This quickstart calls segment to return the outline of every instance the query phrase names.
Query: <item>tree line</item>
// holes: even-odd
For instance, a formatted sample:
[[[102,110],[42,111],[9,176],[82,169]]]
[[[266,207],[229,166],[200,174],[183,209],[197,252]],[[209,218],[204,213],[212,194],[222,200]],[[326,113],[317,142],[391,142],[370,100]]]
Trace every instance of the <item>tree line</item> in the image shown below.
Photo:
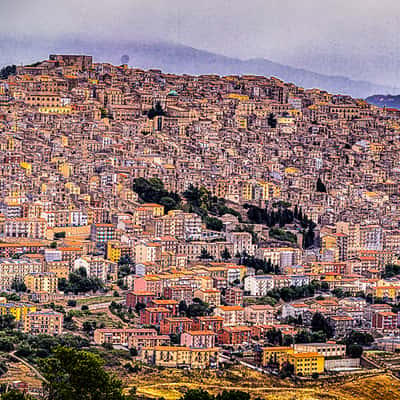
[[[302,208],[295,205],[294,210],[289,209],[290,204],[280,202],[282,203],[276,203],[272,209],[268,208],[261,208],[253,205],[245,204],[244,206],[247,210],[247,218],[253,223],[267,225],[268,227],[273,228],[277,225],[281,228],[291,224],[299,224],[302,230],[303,235],[303,247],[308,248],[312,246],[314,242],[315,233],[314,232],[316,225],[302,210]],[[274,236],[284,236],[281,231],[271,230],[270,233]],[[287,235],[281,239],[288,241],[295,241],[294,237]]]
[[[158,178],[152,178],[148,179],[142,178],[135,178],[133,185],[133,189],[139,196],[142,201],[152,203],[156,203],[164,206],[166,212],[171,210],[178,209],[188,212],[194,213],[200,216],[209,230],[221,231],[223,227],[222,221],[218,217],[228,213],[237,216],[240,221],[241,217],[239,212],[231,208],[227,207],[225,199],[214,196],[203,186],[197,187],[191,184],[183,194],[183,198],[186,200],[186,204],[182,204],[182,198],[178,193],[166,190],[162,181]]]

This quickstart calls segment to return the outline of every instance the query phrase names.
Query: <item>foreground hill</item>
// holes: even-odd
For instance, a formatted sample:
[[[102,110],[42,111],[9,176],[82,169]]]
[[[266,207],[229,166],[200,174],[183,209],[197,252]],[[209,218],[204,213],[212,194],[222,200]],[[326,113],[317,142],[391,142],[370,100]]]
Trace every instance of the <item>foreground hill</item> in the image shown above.
[[[213,73],[221,75],[238,74],[251,74],[273,76],[306,88],[319,88],[333,93],[348,94],[354,97],[366,97],[376,93],[396,93],[396,88],[380,85],[365,81],[352,80],[343,76],[334,76],[326,75],[277,63],[267,59],[256,59],[242,60],[213,53],[178,44],[165,42],[123,41],[104,41],[73,39],[63,39],[51,41],[20,39],[1,38],[0,53],[0,64],[21,63],[27,63],[40,58],[44,59],[51,53],[82,53],[94,55],[95,59],[120,64],[122,55],[128,55],[130,59],[129,65],[141,68],[158,68],[171,73],[196,75]]]
[[[211,393],[217,393],[224,389],[231,390],[238,390],[249,392],[253,398],[259,398],[267,400],[376,400],[390,400],[400,398],[400,381],[386,374],[367,376],[354,376],[333,378],[327,382],[315,381],[296,385],[292,380],[282,380],[247,369],[236,366],[217,376],[214,371],[207,371],[203,372],[195,371],[188,372],[180,370],[149,371],[127,376],[125,382],[129,386],[135,386],[137,394],[149,399],[153,399],[162,397],[167,400],[178,400],[187,389],[197,389],[201,388]]]

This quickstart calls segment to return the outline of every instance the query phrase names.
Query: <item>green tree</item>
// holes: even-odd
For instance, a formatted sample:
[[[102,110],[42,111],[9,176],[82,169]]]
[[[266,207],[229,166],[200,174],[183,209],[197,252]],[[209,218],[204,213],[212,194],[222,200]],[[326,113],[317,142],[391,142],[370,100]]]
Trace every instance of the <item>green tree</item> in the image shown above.
[[[180,315],[186,315],[188,308],[187,303],[183,300],[181,300],[178,306],[178,310]]]
[[[138,356],[138,351],[135,347],[131,347],[130,350],[130,354],[133,358],[134,357]]]
[[[187,317],[191,318],[194,317],[200,316],[204,316],[209,314],[209,311],[208,304],[203,302],[202,300],[198,298],[193,298],[193,303],[188,306],[187,311]]]
[[[27,290],[27,288],[25,284],[22,280],[16,279],[14,279],[11,285],[11,289],[15,290],[17,292],[26,292]]]
[[[35,399],[31,396],[25,393],[15,390],[11,390],[1,395],[0,399],[3,400],[33,400]]]
[[[266,338],[270,344],[275,345],[282,345],[283,338],[282,337],[282,332],[274,327],[275,328],[269,329],[266,333]]]
[[[56,232],[54,235],[55,240],[56,239],[65,238],[66,236],[66,232],[64,231],[60,232]]]
[[[317,192],[326,193],[326,187],[325,185],[319,177],[316,184],[316,190]]]
[[[141,310],[146,308],[146,304],[141,302],[137,302],[135,306],[135,311],[139,314]]]
[[[206,391],[202,389],[189,389],[181,398],[181,400],[215,400],[215,397]]]
[[[0,329],[3,330],[7,329],[11,329],[15,328],[16,325],[15,318],[12,314],[7,314],[3,315],[0,315]]]
[[[249,393],[237,390],[223,390],[223,392],[218,394],[217,393],[216,400],[250,400],[250,396]]]
[[[213,258],[210,253],[209,254],[207,250],[205,249],[207,248],[202,248],[201,251],[201,253],[199,257],[200,260],[208,260],[213,259]]]
[[[200,207],[201,203],[202,194],[199,188],[194,186],[195,185],[190,184],[186,191],[183,194],[183,195],[188,203],[195,207]]]
[[[304,232],[303,243],[303,248],[306,249],[310,248],[314,243],[315,234],[314,230],[311,226]]]
[[[352,344],[348,346],[347,345],[346,353],[352,358],[360,358],[363,352],[363,349],[361,345],[357,344]]]
[[[84,321],[82,327],[83,331],[84,331],[89,334],[93,331],[93,326],[92,322],[88,321]]]
[[[6,79],[11,75],[15,75],[16,73],[16,65],[10,65],[3,67],[0,71],[0,79]]]
[[[164,188],[164,184],[160,179],[156,178],[152,178],[148,180],[144,178],[135,178],[133,184],[133,189],[139,196],[141,200],[145,202],[156,203],[164,205],[166,211],[173,209],[179,209],[181,205],[181,198],[177,193],[173,192],[169,192]]]
[[[284,362],[281,367],[280,374],[281,378],[283,378],[290,377],[294,375],[294,365],[289,362]]]
[[[40,361],[40,368],[46,380],[43,384],[44,395],[47,400],[70,400],[74,399],[87,400],[122,400],[126,398],[122,393],[122,382],[118,379],[104,370],[102,360],[96,355],[86,351],[65,347],[58,347],[53,352],[52,357]]]
[[[162,107],[160,102],[158,101],[155,105],[155,107],[152,107],[147,114],[149,119],[154,119],[154,117],[159,116],[163,116],[166,114]]]
[[[283,338],[282,345],[285,346],[289,346],[293,345],[294,341],[294,340],[293,336],[289,335],[284,335]]]
[[[223,260],[227,260],[231,259],[231,255],[228,249],[225,246],[225,248],[221,253],[221,257]]]
[[[345,296],[345,295],[342,288],[336,288],[332,290],[332,294],[338,298],[344,298]]]
[[[344,341],[349,346],[352,344],[358,344],[364,346],[370,346],[374,341],[374,339],[372,335],[368,333],[359,332],[355,331],[351,331],[346,337]]]
[[[268,116],[267,120],[268,126],[272,128],[276,128],[277,124],[277,120],[272,112]]]
[[[207,229],[208,229],[220,232],[222,230],[223,226],[223,224],[221,220],[215,217],[209,217],[207,216],[205,220]]]
[[[329,339],[333,336],[333,332],[332,329],[327,320],[321,313],[317,312],[313,315],[313,317],[311,323],[311,328],[313,332],[317,332],[321,331],[325,333]]]
[[[168,213],[168,212],[177,208],[177,204],[175,200],[170,197],[166,196],[162,197],[161,197],[159,201],[159,204],[164,206],[165,212]]]
[[[387,264],[385,267],[385,270],[382,276],[384,278],[389,278],[400,274],[400,265],[391,264]]]
[[[97,292],[96,291],[103,287],[103,283],[97,278],[88,278],[85,268],[80,268],[79,270],[71,273],[70,272],[68,281],[64,278],[59,279],[58,284],[58,289],[66,293],[72,292],[76,294],[81,293],[85,293],[91,291]]]

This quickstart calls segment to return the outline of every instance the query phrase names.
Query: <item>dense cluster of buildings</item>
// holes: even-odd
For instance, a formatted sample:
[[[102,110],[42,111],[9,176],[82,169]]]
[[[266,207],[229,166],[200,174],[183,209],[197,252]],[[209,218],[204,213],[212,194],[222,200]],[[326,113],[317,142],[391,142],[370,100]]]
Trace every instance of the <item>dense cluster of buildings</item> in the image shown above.
[[[18,66],[16,73],[0,83],[0,289],[8,293],[23,284],[35,305],[60,299],[59,279],[68,279],[70,272],[85,270],[86,276],[106,284],[118,281],[127,292],[126,305],[139,313],[138,326],[120,330],[104,328],[95,332],[94,342],[118,344],[139,349],[142,361],[164,366],[208,367],[217,365],[219,348],[245,346],[257,340],[266,341],[265,333],[274,328],[286,335],[295,335],[300,328],[291,322],[300,317],[306,328],[317,311],[326,318],[337,340],[354,330],[393,335],[399,334],[399,318],[387,302],[396,303],[400,295],[400,279],[385,275],[385,265],[400,263],[400,162],[397,156],[400,146],[400,110],[376,108],[362,100],[314,89],[307,90],[271,77],[254,76],[176,75],[93,62],[90,56],[53,55],[33,66]],[[325,358],[346,356],[332,344],[265,348],[262,359],[289,362],[302,374],[321,373]],[[305,229],[295,222],[279,226],[285,236],[278,237],[266,226],[247,219],[247,208],[256,206],[269,212],[295,209],[314,222],[312,244],[304,247]],[[62,334],[62,313],[3,303],[0,311],[12,313],[28,333]],[[184,192],[191,186],[202,188],[236,212],[213,216],[221,220],[221,229],[208,229],[203,214],[185,205]],[[327,293],[324,299],[311,298],[271,305],[258,301],[273,291],[304,287],[315,283]],[[161,180],[167,193],[178,193],[184,206],[175,210],[168,195],[158,202],[145,202],[134,189],[138,177],[156,184]],[[243,260],[243,256],[273,264],[275,273],[266,272]],[[187,316],[187,307],[207,304],[207,315]],[[129,263],[131,272],[122,276],[118,271],[121,263]],[[386,304],[371,304],[366,300],[380,298]]]

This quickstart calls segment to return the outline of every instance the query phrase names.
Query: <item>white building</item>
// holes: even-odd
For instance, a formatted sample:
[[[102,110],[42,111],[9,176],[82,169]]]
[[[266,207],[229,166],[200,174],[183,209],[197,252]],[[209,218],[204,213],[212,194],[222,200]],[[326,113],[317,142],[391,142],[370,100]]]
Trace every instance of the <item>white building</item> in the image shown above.
[[[274,288],[274,281],[273,276],[269,275],[256,275],[254,276],[247,276],[244,280],[244,285],[245,291],[249,291],[252,296],[265,296],[268,292]]]

